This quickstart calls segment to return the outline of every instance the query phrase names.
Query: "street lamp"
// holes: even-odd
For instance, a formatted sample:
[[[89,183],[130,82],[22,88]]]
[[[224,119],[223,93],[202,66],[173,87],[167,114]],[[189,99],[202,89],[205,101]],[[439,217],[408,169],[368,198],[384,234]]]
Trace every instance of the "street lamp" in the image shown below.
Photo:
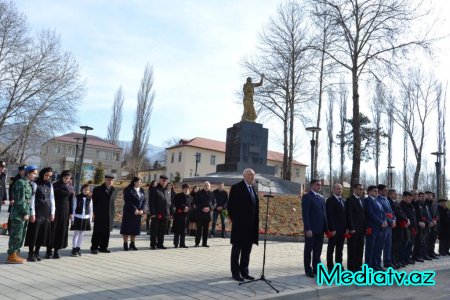
[[[75,154],[74,165],[73,169],[75,174],[74,175],[74,180],[76,183],[77,177],[77,167],[78,151],[78,147],[79,141],[82,139],[79,137],[75,137],[77,138],[73,138],[77,141],[76,144]]]
[[[314,158],[316,141],[315,138],[315,134],[321,130],[321,128],[317,127],[307,127],[306,130],[312,132],[312,138],[310,142],[311,148],[311,174],[310,181],[314,179],[315,170],[314,169]]]
[[[393,172],[393,170],[391,170],[396,168],[393,166],[388,166],[388,171],[389,169],[388,173],[389,179],[388,178],[389,183],[389,185],[388,183],[390,189],[392,189],[394,185]]]
[[[199,176],[197,172],[198,168],[198,163],[199,165],[201,154],[199,153],[197,153],[194,155],[196,164],[195,167],[195,172],[194,176],[196,177]]]
[[[85,130],[85,133],[83,137],[83,141],[81,155],[80,159],[79,174],[79,178],[76,179],[75,190],[77,194],[79,191],[80,183],[82,175],[82,170],[84,155],[87,138],[87,131],[89,130],[93,130],[93,128],[88,126],[80,126],[81,129]]]
[[[441,165],[440,156],[444,155],[444,153],[439,151],[435,152],[433,152],[430,154],[435,155],[436,155],[436,160],[435,164],[436,170],[436,186],[437,184],[436,192],[436,196],[438,200],[441,197],[440,192],[441,184],[440,186],[441,172]]]

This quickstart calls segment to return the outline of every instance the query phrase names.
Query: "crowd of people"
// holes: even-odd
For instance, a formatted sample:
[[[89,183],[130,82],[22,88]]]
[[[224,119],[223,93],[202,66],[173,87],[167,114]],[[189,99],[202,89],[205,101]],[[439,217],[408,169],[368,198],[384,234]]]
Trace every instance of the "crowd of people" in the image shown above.
[[[93,188],[91,184],[83,184],[78,194],[72,185],[72,174],[67,170],[62,171],[54,182],[54,171],[47,166],[38,172],[38,168],[33,165],[19,167],[18,175],[11,179],[8,194],[6,187],[5,163],[0,161],[0,173],[3,184],[0,186],[1,198],[4,203],[9,198],[9,210],[8,229],[10,237],[9,241],[7,263],[19,263],[40,261],[42,259],[40,251],[41,247],[46,247],[46,258],[60,258],[59,250],[68,247],[68,230],[73,230],[71,257],[82,256],[81,248],[84,232],[91,231],[91,223],[93,223],[90,253],[110,253],[109,246],[110,233],[114,228],[115,206],[117,191],[113,186],[114,176],[105,174],[105,183]],[[211,191],[210,182],[204,182],[202,189],[183,184],[181,193],[175,193],[173,186],[165,175],[161,175],[158,182],[153,181],[146,190],[140,177],[134,177],[123,191],[123,208],[120,233],[123,237],[123,251],[138,250],[135,237],[140,234],[143,215],[147,214],[146,225],[150,235],[150,249],[165,249],[164,239],[170,228],[174,235],[173,243],[175,248],[186,248],[185,235],[195,233],[195,247],[208,247],[208,237],[214,237],[217,220],[221,216],[221,236],[225,238],[225,216],[228,200],[228,194],[224,189],[224,183],[219,183],[217,190]],[[23,244],[29,249],[27,259],[20,257],[20,249]],[[211,229],[209,230],[211,219],[213,220]]]
[[[347,239],[347,269],[354,272],[362,270],[363,263],[377,271],[383,271],[387,268],[397,269],[409,265],[450,255],[450,215],[446,199],[436,199],[434,193],[427,191],[403,191],[400,200],[396,191],[382,184],[368,186],[366,190],[361,184],[354,184],[349,197],[344,201],[342,185],[338,184],[333,185],[332,194],[327,200],[321,195],[321,180],[311,180],[310,191],[302,196],[301,204],[305,236],[304,265],[306,275],[313,278],[316,274],[324,242],[324,235],[328,238],[326,261],[327,268],[331,271],[337,263],[342,265],[344,244]],[[166,249],[164,238],[171,231],[173,235],[174,248],[187,248],[186,235],[195,233],[195,247],[209,247],[207,238],[215,236],[217,221],[221,219],[221,236],[225,238],[226,216],[232,221],[230,241],[232,245],[230,261],[232,277],[238,281],[251,280],[248,269],[252,244],[258,244],[259,222],[259,202],[254,170],[246,169],[243,173],[243,180],[233,185],[228,196],[221,182],[213,192],[209,182],[205,181],[201,188],[183,183],[181,193],[175,193],[173,186],[165,175],[161,175],[158,182],[154,181],[144,190],[142,178],[134,177],[123,191],[123,210],[120,233],[123,237],[123,251],[137,251],[136,236],[141,234],[142,217],[146,215],[146,228],[150,236],[150,249]],[[90,253],[109,253],[109,240],[114,224],[117,190],[113,186],[114,176],[105,174],[105,182],[93,188],[90,184],[83,184],[78,194],[72,186],[72,174],[67,170],[61,172],[57,181],[52,181],[54,171],[48,167],[39,170],[36,166],[19,166],[19,174],[11,180],[9,188],[10,212],[8,223],[10,237],[9,241],[7,263],[19,263],[41,261],[40,248],[46,247],[46,258],[60,258],[59,250],[68,247],[68,230],[73,230],[71,256],[82,256],[81,248],[84,232],[90,231],[93,223]],[[0,161],[0,196],[3,201],[7,200],[5,164]],[[22,258],[19,254],[23,243],[29,249],[27,258]],[[435,245],[439,238],[439,253],[435,253]]]
[[[377,271],[384,271],[388,268],[396,269],[449,255],[450,237],[450,213],[447,207],[447,199],[436,199],[435,194],[429,191],[404,191],[400,200],[395,189],[388,189],[384,184],[367,186],[367,196],[361,184],[353,184],[351,195],[345,201],[342,197],[343,189],[340,184],[334,184],[333,193],[326,201],[320,193],[321,181],[313,179],[310,184],[311,190],[302,197],[302,214],[305,232],[304,265],[306,275],[312,278],[316,276],[324,241],[324,234],[328,239],[326,262],[327,267],[330,272],[337,263],[342,264],[344,240],[347,239],[347,270],[355,272],[361,270],[363,263]],[[439,238],[439,253],[435,253],[435,245]]]

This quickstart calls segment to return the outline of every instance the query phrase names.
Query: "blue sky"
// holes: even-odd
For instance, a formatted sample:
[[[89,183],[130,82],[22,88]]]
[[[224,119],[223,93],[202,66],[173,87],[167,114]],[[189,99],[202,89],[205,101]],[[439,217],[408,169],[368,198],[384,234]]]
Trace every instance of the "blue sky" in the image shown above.
[[[191,138],[197,136],[225,141],[227,128],[240,121],[242,110],[236,91],[241,89],[246,77],[240,63],[242,58],[255,52],[258,43],[257,34],[275,13],[280,0],[212,1],[190,0],[167,1],[145,0],[17,0],[16,5],[20,11],[26,14],[32,30],[53,29],[61,36],[64,49],[71,51],[78,61],[87,85],[87,94],[79,111],[79,123],[73,126],[73,131],[79,131],[78,126],[87,125],[94,127],[92,134],[105,138],[115,91],[122,85],[125,95],[124,115],[120,140],[131,140],[137,91],[147,62],[154,66],[155,100],[151,123],[150,144],[161,145],[170,137]],[[438,43],[435,58],[437,72],[444,83],[448,78],[450,45],[447,40]],[[309,164],[309,138],[302,125],[298,123],[297,138],[308,140],[300,145],[295,157],[302,162]],[[269,129],[269,149],[281,151],[280,138],[282,131],[278,124],[271,122],[265,124]],[[444,18],[450,14],[449,5],[443,0],[431,2],[442,17],[443,26],[449,23]],[[429,142],[436,143],[434,136]]]

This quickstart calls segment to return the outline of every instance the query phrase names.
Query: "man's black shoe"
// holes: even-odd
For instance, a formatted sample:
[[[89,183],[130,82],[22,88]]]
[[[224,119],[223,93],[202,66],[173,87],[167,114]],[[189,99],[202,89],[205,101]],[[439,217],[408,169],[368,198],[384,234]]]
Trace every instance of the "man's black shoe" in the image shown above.
[[[433,259],[428,256],[424,256],[423,259],[426,260],[431,260]]]
[[[235,280],[240,282],[244,282],[244,280],[238,273],[237,275],[233,275],[232,278]]]
[[[308,277],[313,278],[315,277],[313,273],[311,272],[307,272],[304,274]]]
[[[248,275],[242,275],[243,278],[249,280],[254,280],[255,278],[247,274]]]
[[[205,244],[203,245],[201,246],[203,247],[210,247],[210,246]]]
[[[104,253],[111,253],[111,251],[107,249],[100,249],[99,252]]]
[[[91,249],[91,254],[98,254],[99,252],[99,251],[95,249]]]
[[[151,251],[152,250],[155,250],[157,248],[154,246],[150,246]]]
[[[189,248],[189,247],[185,245],[181,245],[180,248]]]
[[[156,247],[159,249],[166,249],[168,248],[162,245],[161,245]]]

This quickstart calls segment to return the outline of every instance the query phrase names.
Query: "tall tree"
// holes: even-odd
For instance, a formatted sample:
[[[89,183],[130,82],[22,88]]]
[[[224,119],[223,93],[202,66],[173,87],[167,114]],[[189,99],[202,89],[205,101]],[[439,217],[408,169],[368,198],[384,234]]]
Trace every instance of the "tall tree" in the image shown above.
[[[394,128],[394,120],[393,109],[392,107],[388,105],[386,111],[387,119],[386,117],[387,127],[387,140],[388,138],[387,147],[388,152],[387,153],[388,167],[393,166],[392,163],[392,147]],[[386,102],[393,101],[388,99]],[[393,182],[391,182],[392,187],[393,186]]]
[[[359,116],[360,112],[359,81],[364,72],[374,72],[381,67],[393,68],[393,62],[392,56],[404,55],[407,49],[416,46],[428,47],[428,45],[424,38],[407,40],[405,36],[411,31],[411,24],[421,18],[425,13],[418,7],[414,7],[413,1],[407,0],[310,0],[310,2],[324,8],[320,15],[326,15],[331,18],[335,27],[333,31],[332,47],[324,51],[341,66],[350,71],[352,80],[352,95],[353,143],[351,184],[359,181],[361,157],[361,141]]]
[[[381,81],[377,80],[375,90],[375,94],[372,100],[371,106],[372,116],[375,133],[375,144],[373,148],[373,154],[375,169],[375,182],[379,185],[379,168],[381,147],[382,143],[381,142],[382,134],[383,132],[381,124],[382,118],[382,113],[385,107],[386,100],[385,99],[386,95],[385,94],[385,89]]]
[[[445,197],[447,196],[445,169],[446,161],[446,133],[445,129],[446,123],[446,91],[442,93],[442,86],[440,83],[439,88],[439,95],[437,101],[437,112],[438,116],[437,120],[438,122],[437,127],[438,131],[437,137],[438,151],[444,154],[439,158],[441,167],[440,188],[439,188],[441,195],[437,195],[438,198]]]
[[[340,183],[343,184],[344,180],[344,174],[345,152],[345,137],[344,133],[345,133],[347,114],[347,110],[348,90],[343,78],[341,78],[339,88],[339,118],[340,126],[339,137],[340,159]]]
[[[388,105],[392,107],[394,115],[394,120],[406,133],[413,148],[416,161],[416,168],[414,173],[413,188],[417,190],[422,161],[422,156],[424,143],[427,131],[427,127],[429,118],[437,106],[437,100],[439,96],[439,85],[432,75],[424,73],[419,67],[411,68],[401,81],[401,96],[399,101],[391,101]]]
[[[325,91],[329,85],[328,80],[331,75],[336,72],[335,64],[333,60],[326,54],[326,50],[330,48],[333,26],[331,18],[327,15],[322,14],[312,20],[317,30],[317,34],[314,38],[314,49],[319,52],[317,67],[318,79],[318,108],[316,126],[320,128],[321,124],[321,116],[323,97]],[[314,162],[313,170],[315,170],[314,178],[319,178],[317,171],[318,157],[320,142],[320,131],[316,131],[315,136],[316,144],[314,150]],[[320,14],[323,8],[314,7],[314,14]]]
[[[38,148],[42,141],[49,138],[58,131],[71,127],[76,121],[76,112],[85,90],[85,85],[80,78],[79,67],[71,53],[63,50],[60,39],[55,32],[48,30],[41,31],[36,34],[32,34],[26,22],[25,16],[19,13],[12,2],[0,1],[0,96],[0,138],[5,147],[0,150],[0,156],[9,156],[13,162],[20,162],[24,159],[26,150],[32,145]]]
[[[122,120],[122,113],[124,100],[124,96],[123,91],[121,85],[114,96],[114,101],[111,118],[108,127],[107,137],[107,141],[115,145],[117,145],[119,141],[119,136],[121,128]]]
[[[153,85],[153,69],[148,63],[145,68],[143,80],[141,80],[141,85],[137,97],[137,104],[133,129],[133,136],[129,161],[130,175],[136,175],[141,167],[145,157],[148,142],[150,135],[150,119],[153,107],[154,96]]]
[[[265,74],[266,78],[265,84],[256,91],[255,100],[258,111],[269,117],[274,117],[280,121],[283,127],[283,165],[282,169],[283,179],[290,180],[295,140],[294,133],[295,119],[303,114],[301,105],[310,99],[306,78],[311,70],[313,59],[311,48],[312,41],[306,23],[306,12],[301,5],[293,0],[279,6],[276,17],[272,18],[259,36],[258,55],[251,58],[245,58],[242,65],[251,74]]]
[[[329,89],[328,96],[328,102],[327,123],[327,129],[328,147],[329,169],[329,186],[331,187],[333,184],[333,176],[332,172],[333,158],[333,146],[334,142],[333,133],[334,120],[333,122],[334,106],[335,96],[333,91]]]

